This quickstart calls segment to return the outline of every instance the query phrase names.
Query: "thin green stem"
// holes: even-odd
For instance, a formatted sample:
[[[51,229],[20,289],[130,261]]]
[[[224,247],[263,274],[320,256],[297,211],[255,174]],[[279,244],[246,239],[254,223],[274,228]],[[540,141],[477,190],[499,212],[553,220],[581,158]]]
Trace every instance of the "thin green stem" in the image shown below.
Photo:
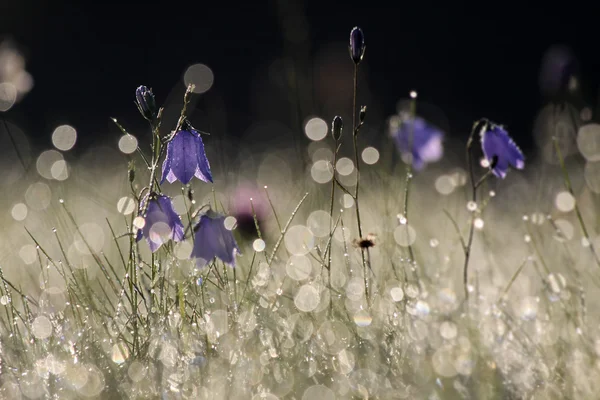
[[[354,196],[357,222],[359,239],[363,237],[360,214],[360,210],[358,197],[360,182],[360,164],[358,154],[357,138],[358,134],[356,115],[357,86],[358,70],[358,64],[355,64],[353,78],[353,110],[352,114],[353,134],[352,134],[354,153],[354,159],[356,170],[356,183]],[[367,305],[370,306],[368,273],[365,255],[365,249],[360,248],[363,268],[363,274],[365,293]]]
[[[583,219],[580,209],[576,201],[575,204],[575,210],[578,221],[583,234],[589,244],[590,250],[595,260],[597,265],[600,266],[600,258],[591,239],[586,226]],[[575,198],[575,196],[569,176],[568,172],[565,165],[556,137],[553,137],[552,139],[559,161],[564,177],[565,185],[569,193]]]

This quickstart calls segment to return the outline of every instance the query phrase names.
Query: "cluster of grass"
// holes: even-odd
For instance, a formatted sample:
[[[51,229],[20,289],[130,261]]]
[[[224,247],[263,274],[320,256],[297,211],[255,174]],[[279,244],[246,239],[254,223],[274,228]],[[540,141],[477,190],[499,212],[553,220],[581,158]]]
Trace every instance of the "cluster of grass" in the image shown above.
[[[303,161],[284,150],[255,152],[261,166],[242,172],[230,163],[212,162],[215,175],[227,169],[235,172],[211,185],[163,186],[162,191],[173,197],[186,227],[194,223],[197,211],[209,206],[220,213],[236,215],[231,204],[242,177],[253,179],[252,228],[245,236],[239,227],[233,231],[242,250],[234,268],[216,259],[200,270],[190,257],[191,241],[165,244],[157,253],[149,253],[145,241],[135,241],[141,182],[154,182],[153,155],[131,155],[130,176],[81,163],[72,168],[68,182],[54,183],[50,207],[29,214],[23,223],[7,223],[4,230],[13,250],[0,263],[0,398],[38,398],[309,399],[457,399],[541,399],[596,398],[600,392],[600,343],[597,339],[598,260],[596,253],[595,195],[585,188],[577,159],[567,165],[556,145],[559,166],[529,163],[525,173],[510,172],[508,179],[474,181],[472,171],[484,175],[487,170],[471,164],[465,170],[444,160],[417,173],[395,159],[388,143],[381,145],[381,159],[373,166],[359,160],[362,116],[356,117],[351,132],[322,143],[336,158],[341,140],[352,142],[355,162],[350,178],[338,174],[325,185],[313,182]],[[538,199],[540,174],[553,176],[544,181],[553,199]],[[207,145],[208,156],[218,139],[211,136]],[[557,208],[553,195],[564,195]],[[272,172],[256,177],[258,169]],[[468,262],[468,281],[462,279]],[[125,168],[122,156],[114,159]]]

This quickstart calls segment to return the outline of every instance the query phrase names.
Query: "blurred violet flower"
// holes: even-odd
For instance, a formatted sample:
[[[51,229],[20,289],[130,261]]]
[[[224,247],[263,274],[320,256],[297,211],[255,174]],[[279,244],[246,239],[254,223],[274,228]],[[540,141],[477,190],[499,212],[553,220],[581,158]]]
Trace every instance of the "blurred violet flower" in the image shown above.
[[[482,148],[485,157],[489,163],[493,174],[497,177],[504,179],[510,166],[519,169],[523,169],[525,165],[523,153],[510,137],[504,127],[490,122],[487,122],[483,127],[480,132]]]
[[[153,193],[150,197],[144,218],[144,224],[142,229],[138,229],[137,236],[137,242],[143,237],[145,237],[152,252],[156,252],[162,245],[172,239],[177,242],[184,240],[184,228],[179,215],[175,212],[170,198],[164,195]],[[148,197],[141,203],[141,208],[144,209],[146,200]]]
[[[247,183],[243,183],[236,187],[231,197],[230,214],[236,218],[237,231],[241,233],[244,237],[248,238],[257,236],[256,225],[254,219],[255,215],[259,226],[262,232],[268,215],[270,211],[268,200],[266,197],[266,193],[253,184]]]
[[[161,184],[166,180],[172,183],[176,180],[180,180],[184,184],[188,184],[194,176],[205,182],[213,182],[212,176],[209,163],[205,153],[204,145],[199,131],[193,128],[189,124],[185,124],[183,129],[177,132],[167,145],[167,152],[166,157],[163,163]]]
[[[423,168],[426,163],[435,162],[442,158],[443,152],[442,140],[444,135],[442,131],[427,122],[422,118],[416,116],[413,118],[407,113],[401,113],[400,116],[394,117],[390,122],[390,131],[393,138],[404,162],[410,163],[412,159],[412,165],[415,170],[419,170]]]
[[[541,65],[539,78],[540,88],[545,95],[554,96],[561,96],[573,91],[577,86],[578,63],[573,53],[568,47],[562,46],[553,46],[544,55]]]
[[[152,90],[147,87],[142,85],[136,89],[136,104],[141,114],[151,123],[155,121],[157,117],[157,111],[154,93],[153,95]]]
[[[224,263],[229,264],[235,267],[235,253],[241,253],[233,235],[232,231],[225,226],[225,221],[226,217],[211,210],[209,210],[206,214],[202,215],[198,223],[194,228],[194,238],[193,249],[190,258],[196,258],[196,263],[199,268],[203,267],[215,257],[221,259]]]

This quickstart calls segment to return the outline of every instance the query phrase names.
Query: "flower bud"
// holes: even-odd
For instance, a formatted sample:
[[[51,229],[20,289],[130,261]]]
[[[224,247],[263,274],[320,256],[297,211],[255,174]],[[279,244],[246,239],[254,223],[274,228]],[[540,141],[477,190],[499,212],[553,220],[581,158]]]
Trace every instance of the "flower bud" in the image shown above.
[[[361,62],[364,55],[365,50],[365,46],[364,35],[362,31],[359,27],[354,27],[351,32],[350,37],[350,43],[349,47],[350,51],[350,55],[355,64],[357,65]]]
[[[339,116],[335,116],[332,122],[332,129],[331,127],[333,137],[336,142],[340,140],[342,135],[343,125],[343,121],[341,117]]]
[[[360,110],[359,115],[359,121],[361,124],[364,123],[364,122],[366,115],[367,110],[367,106],[363,105]]]
[[[130,183],[133,183],[135,179],[135,165],[132,160],[131,162],[130,160],[128,167],[128,179]]]
[[[157,111],[154,94],[153,95],[152,90],[147,87],[142,85],[136,89],[136,104],[142,116],[150,122],[155,122],[157,115]]]

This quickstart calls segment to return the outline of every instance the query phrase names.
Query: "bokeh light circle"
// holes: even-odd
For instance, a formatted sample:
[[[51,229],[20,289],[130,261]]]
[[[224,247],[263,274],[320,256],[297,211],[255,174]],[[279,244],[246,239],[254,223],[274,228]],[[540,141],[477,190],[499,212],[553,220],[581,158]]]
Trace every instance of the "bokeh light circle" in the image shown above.
[[[52,143],[58,150],[65,151],[72,149],[76,142],[77,136],[76,129],[69,125],[60,125],[53,131],[52,136]]]
[[[317,117],[315,117],[308,120],[305,125],[305,133],[308,138],[314,141],[319,141],[325,138],[327,134],[328,130],[328,126],[326,122],[322,119]]]
[[[184,74],[183,79],[185,85],[188,86],[193,83],[194,88],[193,92],[199,94],[207,92],[212,86],[214,82],[214,74],[212,70],[206,65],[200,63],[194,64],[188,67]]]
[[[122,153],[126,154],[130,154],[136,151],[138,144],[137,138],[132,135],[128,134],[120,137],[118,144],[119,149]]]
[[[362,151],[361,155],[363,162],[369,165],[371,165],[375,164],[379,161],[380,155],[379,151],[376,148],[372,147],[367,147]]]

